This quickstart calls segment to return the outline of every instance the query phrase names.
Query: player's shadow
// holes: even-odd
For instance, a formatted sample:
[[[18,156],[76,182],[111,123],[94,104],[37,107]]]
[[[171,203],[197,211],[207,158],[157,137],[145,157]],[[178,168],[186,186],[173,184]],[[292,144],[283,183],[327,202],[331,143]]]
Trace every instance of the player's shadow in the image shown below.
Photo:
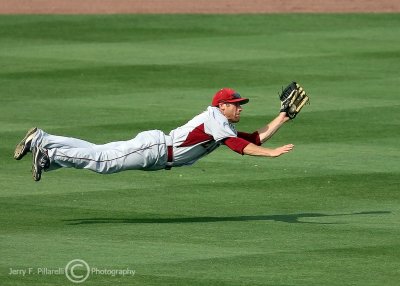
[[[302,221],[299,219],[308,218],[339,217],[344,216],[366,215],[387,214],[392,213],[389,211],[366,211],[364,212],[360,212],[336,214],[310,213],[305,213],[281,215],[268,215],[246,216],[238,216],[216,217],[212,216],[206,217],[194,217],[172,218],[88,218],[64,220],[67,224],[72,225],[95,224],[115,224],[119,223],[124,224],[168,224],[191,223],[203,223],[226,222],[260,221],[271,221],[289,223],[325,224],[337,224],[339,223],[327,222],[312,222]]]

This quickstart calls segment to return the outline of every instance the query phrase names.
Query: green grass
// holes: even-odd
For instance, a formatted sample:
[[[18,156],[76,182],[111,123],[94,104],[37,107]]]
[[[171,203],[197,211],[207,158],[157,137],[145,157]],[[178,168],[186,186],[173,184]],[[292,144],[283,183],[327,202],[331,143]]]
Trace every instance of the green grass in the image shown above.
[[[83,259],[92,267],[103,269],[131,269],[136,271],[133,277],[90,275],[84,285],[323,285],[397,285],[400,278],[400,183],[399,116],[400,18],[398,14],[349,15],[222,15],[62,16],[0,16],[0,177],[0,243],[0,285],[74,285],[63,275],[9,275],[10,269],[63,268],[72,259]],[[238,130],[253,131],[275,117],[279,106],[277,92],[294,78],[310,93],[311,102],[294,121],[286,125],[266,146],[294,143],[296,147],[292,153],[273,160],[240,156],[223,147],[191,167],[155,172],[133,171],[110,175],[99,175],[87,171],[66,169],[45,173],[41,182],[33,183],[30,172],[31,160],[13,161],[13,148],[30,126],[38,126],[51,133],[76,137],[99,143],[132,138],[139,131],[156,128],[168,132],[202,111],[220,87],[230,86],[252,100],[245,108]]]

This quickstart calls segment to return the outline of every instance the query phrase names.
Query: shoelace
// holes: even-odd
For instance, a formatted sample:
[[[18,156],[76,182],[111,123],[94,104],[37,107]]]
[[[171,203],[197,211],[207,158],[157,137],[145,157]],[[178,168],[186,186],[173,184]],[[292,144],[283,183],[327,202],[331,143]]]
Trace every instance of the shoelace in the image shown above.
[[[43,153],[39,161],[39,165],[44,169],[47,169],[50,165],[49,158],[47,154],[47,151],[42,150]]]

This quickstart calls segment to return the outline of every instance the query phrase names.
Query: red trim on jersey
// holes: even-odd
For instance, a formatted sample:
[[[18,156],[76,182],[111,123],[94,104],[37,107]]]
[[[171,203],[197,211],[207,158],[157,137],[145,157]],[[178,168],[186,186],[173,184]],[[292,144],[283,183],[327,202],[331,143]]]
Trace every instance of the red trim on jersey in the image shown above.
[[[209,141],[214,140],[212,136],[206,133],[205,134],[205,130],[204,123],[195,128],[190,132],[185,140],[180,146],[181,147],[186,147],[195,145],[199,143],[203,143]]]
[[[261,146],[262,143],[261,142],[259,134],[256,130],[255,132],[250,134],[250,133],[241,132],[237,132],[237,136],[240,138],[244,139],[258,146]]]
[[[224,142],[224,144],[230,148],[232,150],[242,155],[244,155],[243,150],[247,145],[252,143],[242,138],[236,137],[228,137]]]

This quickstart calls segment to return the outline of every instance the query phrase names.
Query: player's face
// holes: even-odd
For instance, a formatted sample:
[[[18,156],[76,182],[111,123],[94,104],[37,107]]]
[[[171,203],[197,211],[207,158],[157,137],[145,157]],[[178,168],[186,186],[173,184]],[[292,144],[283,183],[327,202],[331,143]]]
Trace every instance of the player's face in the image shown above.
[[[229,122],[236,123],[240,121],[240,114],[243,109],[239,103],[225,103],[221,105],[220,104],[220,109],[225,117],[227,118]]]

